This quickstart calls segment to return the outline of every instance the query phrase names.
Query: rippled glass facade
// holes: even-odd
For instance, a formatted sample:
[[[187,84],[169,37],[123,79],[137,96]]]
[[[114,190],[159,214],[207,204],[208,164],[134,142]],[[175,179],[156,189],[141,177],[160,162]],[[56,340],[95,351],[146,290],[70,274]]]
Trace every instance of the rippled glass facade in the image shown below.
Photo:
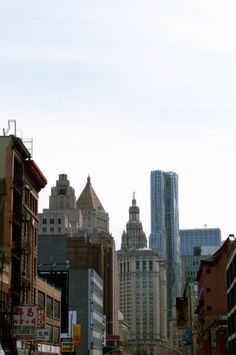
[[[151,192],[150,190],[151,198],[151,233],[149,239],[149,247],[154,250],[157,251],[161,259],[165,260],[167,265],[167,292],[168,296],[167,300],[169,319],[171,316],[172,307],[175,303],[175,298],[181,295],[181,272],[179,226],[178,194],[178,175],[174,172],[166,172],[159,170],[151,171]]]

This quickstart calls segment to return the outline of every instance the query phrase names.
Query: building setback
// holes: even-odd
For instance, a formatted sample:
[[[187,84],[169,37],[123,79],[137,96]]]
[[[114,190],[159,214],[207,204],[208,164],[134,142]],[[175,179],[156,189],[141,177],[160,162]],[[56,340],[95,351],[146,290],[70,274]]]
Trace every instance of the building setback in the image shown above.
[[[139,208],[136,204],[136,200],[133,196],[132,205],[129,209],[129,220],[126,226],[126,231],[123,232],[122,238],[121,249],[117,252],[119,268],[120,309],[124,316],[124,318],[128,325],[128,343],[132,350],[143,350],[153,354],[158,348],[160,341],[167,341],[166,300],[166,272],[165,263],[162,263],[157,253],[147,247],[147,240],[141,223],[139,219]]]

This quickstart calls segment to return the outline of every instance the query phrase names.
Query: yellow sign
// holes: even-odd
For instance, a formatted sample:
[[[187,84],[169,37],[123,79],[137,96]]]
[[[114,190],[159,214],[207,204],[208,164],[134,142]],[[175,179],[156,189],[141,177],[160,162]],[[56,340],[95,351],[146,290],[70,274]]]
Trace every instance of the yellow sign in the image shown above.
[[[77,346],[80,345],[80,339],[81,325],[79,324],[74,324],[73,327],[72,331],[73,339],[72,341],[73,345]]]
[[[74,345],[69,341],[62,341],[61,346],[61,352],[74,352]]]

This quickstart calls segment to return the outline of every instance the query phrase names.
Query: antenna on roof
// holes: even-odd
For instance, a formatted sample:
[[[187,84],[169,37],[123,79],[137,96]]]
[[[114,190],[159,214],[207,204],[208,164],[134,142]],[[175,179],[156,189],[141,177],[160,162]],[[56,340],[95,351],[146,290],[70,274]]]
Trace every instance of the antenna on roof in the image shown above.
[[[14,134],[16,137],[16,120],[8,120],[8,127],[6,131],[5,130],[4,128],[3,130],[3,134],[4,136],[8,134],[11,129],[11,123],[15,124],[14,125]]]
[[[21,130],[17,130],[16,129],[16,120],[8,120],[8,127],[5,131],[5,129],[3,129],[3,134],[4,136],[8,135],[8,133],[12,130],[12,126],[14,126],[14,136],[17,136],[16,132],[18,132],[20,131],[21,135],[21,139],[28,150],[30,154],[31,158],[33,155],[33,139],[31,138],[22,138],[23,135]]]

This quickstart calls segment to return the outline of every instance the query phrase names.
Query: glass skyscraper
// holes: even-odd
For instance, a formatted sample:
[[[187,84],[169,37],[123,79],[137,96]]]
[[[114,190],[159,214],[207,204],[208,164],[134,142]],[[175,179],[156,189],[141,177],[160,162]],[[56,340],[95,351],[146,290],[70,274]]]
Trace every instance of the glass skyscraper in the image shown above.
[[[221,244],[221,230],[218,228],[198,228],[196,229],[184,229],[180,230],[180,249],[181,255],[193,255],[194,253],[194,248],[197,247],[201,247],[205,246],[207,247],[214,246],[212,247],[218,246],[218,248]]]
[[[221,243],[221,230],[218,228],[205,228],[189,229],[182,229],[179,231],[180,235],[180,251],[181,255],[182,263],[184,267],[185,275],[186,280],[193,279],[196,277],[198,271],[201,264],[201,260],[205,259],[214,254],[216,250],[220,247]]]
[[[151,233],[149,239],[149,247],[154,250],[157,251],[161,259],[166,262],[167,272],[167,293],[168,319],[172,318],[173,305],[175,305],[175,298],[180,296],[181,290],[181,266],[180,249],[179,226],[178,194],[178,175],[174,172],[166,172],[159,170],[151,171]]]

